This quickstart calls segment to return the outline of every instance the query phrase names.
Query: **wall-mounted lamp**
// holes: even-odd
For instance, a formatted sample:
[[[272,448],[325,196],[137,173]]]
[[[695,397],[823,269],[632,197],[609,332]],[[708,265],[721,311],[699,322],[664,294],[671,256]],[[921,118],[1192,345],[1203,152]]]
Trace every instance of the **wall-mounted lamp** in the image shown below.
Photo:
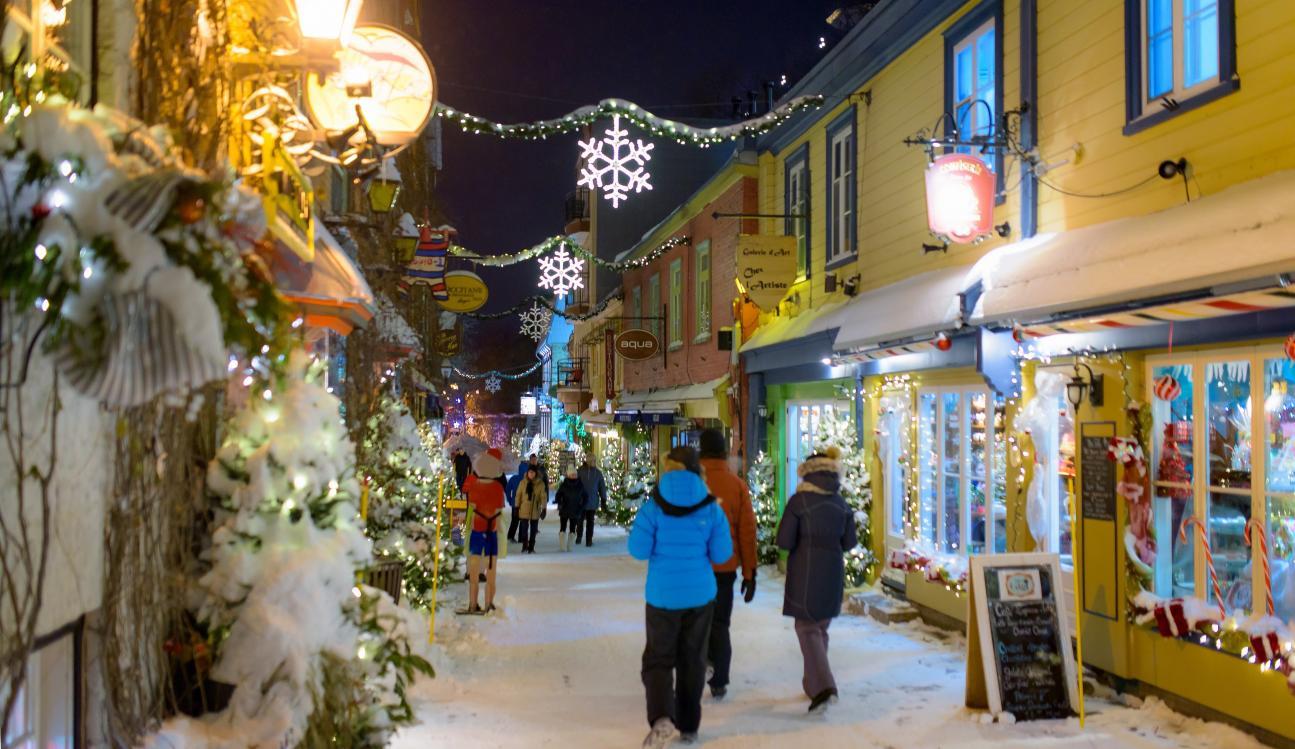
[[[931,254],[936,252],[947,253],[948,247],[948,243],[943,241],[939,244],[933,244],[923,243],[922,246],[924,254]]]
[[[836,273],[828,273],[824,275],[824,292],[828,294],[836,292],[838,281]]]
[[[1005,238],[1011,234],[1011,227],[1010,222],[1004,222],[994,226],[995,233],[1001,238]]]
[[[1166,160],[1161,162],[1158,167],[1158,175],[1163,179],[1170,180],[1178,176],[1185,176],[1188,164],[1185,158],[1180,157],[1178,160]]]
[[[1086,391],[1088,396],[1088,402],[1095,407],[1101,407],[1104,402],[1104,375],[1096,373],[1086,364],[1077,361],[1074,365],[1074,374],[1066,385],[1066,391],[1067,399],[1076,411],[1084,400]],[[1089,374],[1086,382],[1080,370],[1081,366]]]
[[[856,274],[848,279],[847,278],[843,285],[843,290],[846,295],[853,298],[858,292],[858,288],[861,278],[860,274]]]

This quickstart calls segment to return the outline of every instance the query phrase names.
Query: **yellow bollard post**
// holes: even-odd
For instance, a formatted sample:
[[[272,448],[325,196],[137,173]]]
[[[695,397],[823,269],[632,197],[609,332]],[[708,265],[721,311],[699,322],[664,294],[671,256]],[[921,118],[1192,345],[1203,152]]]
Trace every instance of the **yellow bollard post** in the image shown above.
[[[441,525],[443,496],[444,476],[442,475],[438,484],[436,519],[435,542],[433,548],[433,585],[432,598],[429,616],[429,643],[434,643],[439,575],[439,560],[441,548]]]
[[[1082,585],[1081,546],[1078,531],[1077,502],[1075,496],[1075,479],[1071,476],[1068,480],[1069,495],[1067,500],[1070,516],[1072,560],[1075,577],[1074,609],[1076,621],[1076,669],[1078,685],[1079,723],[1082,730],[1085,720],[1085,701],[1083,676],[1082,615]]]

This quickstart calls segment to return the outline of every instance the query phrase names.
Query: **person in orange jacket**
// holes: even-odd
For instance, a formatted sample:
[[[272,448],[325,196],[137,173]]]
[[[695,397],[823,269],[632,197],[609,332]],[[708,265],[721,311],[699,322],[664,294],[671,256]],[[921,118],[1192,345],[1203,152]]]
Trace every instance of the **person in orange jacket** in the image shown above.
[[[726,439],[718,429],[706,429],[700,435],[700,462],[708,489],[719,501],[728,519],[734,553],[726,562],[713,565],[717,586],[714,614],[708,643],[708,658],[714,670],[709,681],[712,697],[718,701],[726,695],[732,657],[730,630],[734,589],[739,565],[743,573],[741,591],[745,602],[750,603],[755,595],[757,562],[756,549],[756,521],[748,485],[729,467]]]

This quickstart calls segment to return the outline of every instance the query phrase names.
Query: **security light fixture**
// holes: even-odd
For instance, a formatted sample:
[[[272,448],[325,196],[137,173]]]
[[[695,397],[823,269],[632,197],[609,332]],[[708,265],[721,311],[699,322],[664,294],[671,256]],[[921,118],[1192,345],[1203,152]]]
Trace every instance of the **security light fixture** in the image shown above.
[[[1160,163],[1158,167],[1158,174],[1162,179],[1169,180],[1179,176],[1185,176],[1188,164],[1186,159],[1180,157],[1177,161],[1165,160]]]

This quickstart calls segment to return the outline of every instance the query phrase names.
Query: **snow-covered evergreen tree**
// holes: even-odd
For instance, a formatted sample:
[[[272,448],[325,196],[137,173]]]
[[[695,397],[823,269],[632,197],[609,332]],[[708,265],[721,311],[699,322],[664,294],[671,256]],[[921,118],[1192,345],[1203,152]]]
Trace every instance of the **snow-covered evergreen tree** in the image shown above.
[[[194,611],[216,655],[210,677],[235,687],[227,708],[196,720],[178,717],[163,725],[151,744],[179,746],[309,746],[319,735],[331,736],[332,746],[383,747],[396,728],[414,721],[404,690],[418,672],[431,673],[430,665],[414,652],[400,613],[385,593],[355,584],[356,572],[372,563],[372,545],[360,530],[354,447],[339,417],[340,402],[321,385],[321,365],[311,366],[305,354],[298,351],[231,420],[223,443],[208,468],[207,483],[215,515],[210,546],[203,554],[204,572],[194,585]]]
[[[776,542],[777,530],[781,515],[776,488],[776,481],[773,462],[767,453],[760,450],[747,473],[747,481],[750,491],[756,521],[757,543],[757,557],[760,564],[772,564],[778,562],[779,552]]]
[[[642,502],[647,500],[657,480],[656,465],[650,440],[640,439],[633,444],[626,480],[625,503],[630,512],[629,523],[633,518]]]
[[[623,527],[627,526],[633,520],[633,511],[626,503],[627,474],[621,452],[621,441],[616,439],[604,440],[599,461],[599,467],[603,472],[608,494],[607,509],[602,513],[604,521]]]
[[[858,444],[854,420],[849,410],[835,409],[823,413],[813,444],[817,452],[833,446],[839,450],[842,472],[840,493],[854,511],[859,541],[859,545],[846,554],[846,585],[853,588],[862,585],[870,578],[876,563],[871,544],[870,514],[872,501],[871,485],[866,453]]]

